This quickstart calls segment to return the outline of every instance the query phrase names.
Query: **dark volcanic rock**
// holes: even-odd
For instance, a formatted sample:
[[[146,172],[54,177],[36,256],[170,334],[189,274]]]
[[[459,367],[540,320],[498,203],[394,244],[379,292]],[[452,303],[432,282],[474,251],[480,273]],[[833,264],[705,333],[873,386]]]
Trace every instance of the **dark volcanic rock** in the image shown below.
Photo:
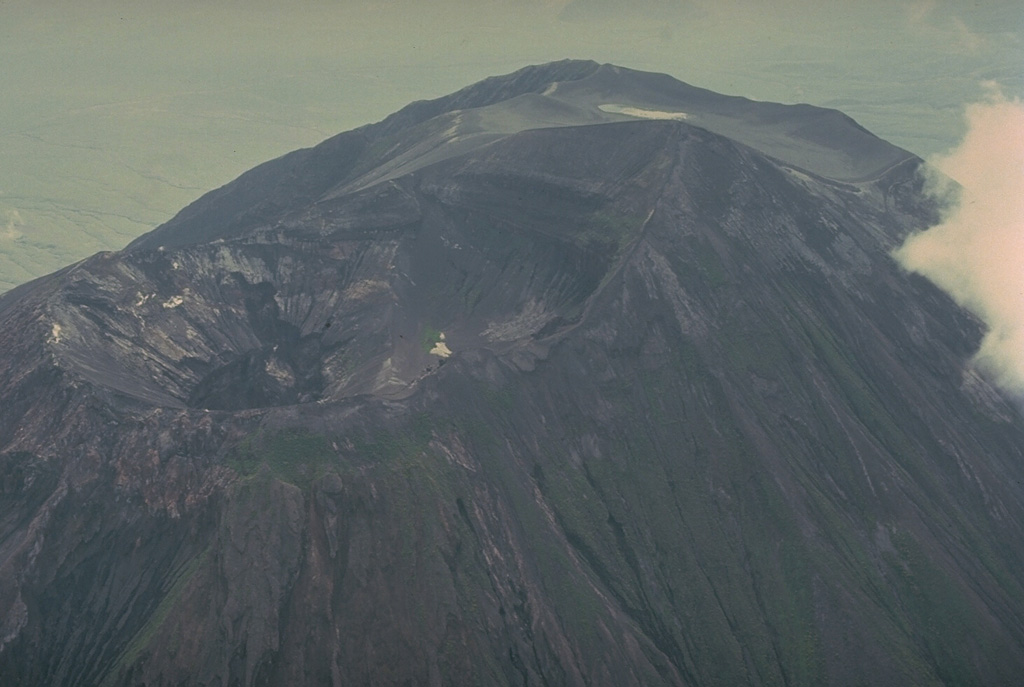
[[[122,253],[99,255],[0,297],[0,684],[74,685],[506,684],[510,685],[1011,684],[1024,670],[1024,425],[1017,409],[964,364],[981,336],[980,325],[925,281],[900,271],[889,254],[905,235],[935,219],[916,173],[920,160],[875,138],[838,112],[720,97],[661,76],[568,61],[497,77],[265,165],[200,200]]]

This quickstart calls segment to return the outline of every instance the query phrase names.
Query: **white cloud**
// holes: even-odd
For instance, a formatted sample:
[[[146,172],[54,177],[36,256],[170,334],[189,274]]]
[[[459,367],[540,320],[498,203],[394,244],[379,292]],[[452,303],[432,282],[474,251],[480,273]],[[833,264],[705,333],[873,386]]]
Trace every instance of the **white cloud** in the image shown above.
[[[1013,392],[1024,393],[1024,103],[1003,97],[995,83],[986,83],[987,100],[968,106],[966,113],[968,131],[961,145],[948,154],[931,161],[934,167],[962,186],[959,203],[937,226],[911,237],[897,252],[897,257],[909,269],[922,273],[950,294],[958,302],[982,318],[989,328],[976,357],[977,364]]]
[[[4,224],[2,229],[0,229],[0,240],[12,241],[24,236],[19,227],[25,226],[17,210],[9,210],[4,212]]]

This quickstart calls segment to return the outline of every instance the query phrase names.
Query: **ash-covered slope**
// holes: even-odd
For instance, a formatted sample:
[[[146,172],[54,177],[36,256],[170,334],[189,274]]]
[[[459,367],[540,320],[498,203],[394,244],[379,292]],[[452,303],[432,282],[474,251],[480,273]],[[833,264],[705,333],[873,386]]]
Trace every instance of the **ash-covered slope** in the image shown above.
[[[263,166],[204,198],[123,253],[102,254],[0,297],[0,684],[507,684],[511,685],[1010,684],[1024,671],[1024,427],[1018,410],[963,365],[979,339],[979,325],[923,280],[901,272],[888,255],[906,233],[934,219],[916,178],[918,161],[833,112],[725,99],[656,75],[569,61],[486,81]]]
[[[531,129],[653,119],[681,120],[726,136],[780,160],[791,167],[836,180],[867,180],[914,156],[872,135],[840,112],[806,105],[792,106],[757,102],[696,88],[665,75],[633,71],[612,65],[569,60],[525,69],[506,76],[492,78],[436,100],[414,103],[378,123],[337,135],[315,147],[294,152],[255,168],[230,184],[199,199],[166,224],[135,241],[129,248],[172,246],[225,238],[280,219],[282,214],[413,171],[431,163],[460,155],[512,134]]]

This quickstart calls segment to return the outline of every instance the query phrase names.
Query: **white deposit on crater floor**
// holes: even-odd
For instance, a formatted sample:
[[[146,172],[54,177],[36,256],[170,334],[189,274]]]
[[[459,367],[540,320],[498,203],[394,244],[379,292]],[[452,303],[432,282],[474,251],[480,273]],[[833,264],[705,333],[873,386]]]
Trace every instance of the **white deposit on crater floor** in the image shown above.
[[[439,340],[435,343],[433,347],[429,352],[430,354],[444,358],[451,357],[452,353],[445,340],[445,335],[443,332],[439,334]]]

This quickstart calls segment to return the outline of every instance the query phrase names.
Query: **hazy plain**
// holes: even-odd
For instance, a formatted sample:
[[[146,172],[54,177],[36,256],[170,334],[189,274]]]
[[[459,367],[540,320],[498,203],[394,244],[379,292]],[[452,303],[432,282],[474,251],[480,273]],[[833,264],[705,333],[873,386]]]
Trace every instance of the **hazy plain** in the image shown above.
[[[511,71],[527,64],[573,57],[668,73],[694,85],[763,100],[803,102],[842,109],[879,136],[927,157],[953,148],[965,135],[965,105],[985,99],[994,81],[1009,100],[1024,95],[1024,12],[1013,2],[857,2],[827,10],[804,0],[716,3],[647,0],[624,10],[602,0],[491,2],[438,1],[433,3],[308,0],[287,4],[234,0],[164,2],[96,0],[31,2],[10,0],[0,6],[0,291],[98,251],[116,249],[165,220],[190,201],[262,161],[382,117],[413,100],[439,96],[490,75]]]

